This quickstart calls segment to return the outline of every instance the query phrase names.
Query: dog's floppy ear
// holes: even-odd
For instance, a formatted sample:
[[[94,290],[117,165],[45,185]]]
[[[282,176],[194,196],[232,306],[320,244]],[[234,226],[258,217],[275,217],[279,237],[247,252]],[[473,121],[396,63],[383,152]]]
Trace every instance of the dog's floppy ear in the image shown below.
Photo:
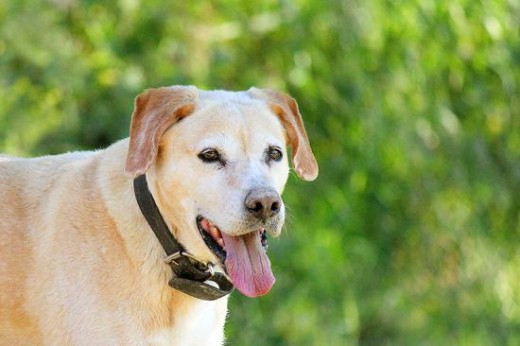
[[[272,110],[280,119],[286,131],[292,154],[292,159],[294,168],[299,177],[305,180],[310,181],[314,180],[318,175],[318,164],[312,152],[310,145],[300,112],[299,112],[297,103],[293,98],[286,94],[268,89],[260,89],[252,87],[249,91],[253,96],[263,99],[268,102]]]
[[[126,174],[130,175],[134,177],[145,173],[157,158],[160,139],[167,129],[180,119],[188,115],[194,110],[198,94],[197,88],[190,86],[172,86],[146,90],[146,91],[136,97],[130,130],[130,141],[125,170]]]

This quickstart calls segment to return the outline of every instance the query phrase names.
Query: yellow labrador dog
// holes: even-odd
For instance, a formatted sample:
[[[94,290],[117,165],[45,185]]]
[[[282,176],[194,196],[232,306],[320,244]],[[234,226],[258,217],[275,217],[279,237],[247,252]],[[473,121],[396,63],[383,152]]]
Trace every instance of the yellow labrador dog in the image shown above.
[[[284,205],[280,197],[289,173],[286,147],[290,147],[293,166],[298,176],[309,181],[316,178],[318,170],[296,102],[284,93],[254,88],[244,92],[202,91],[190,86],[175,86],[147,90],[136,98],[129,138],[116,143],[105,150],[73,153],[29,159],[0,157],[0,345],[222,345],[228,294],[233,286],[244,295],[254,297],[266,294],[275,281],[266,252],[268,234],[279,235],[284,219]]]

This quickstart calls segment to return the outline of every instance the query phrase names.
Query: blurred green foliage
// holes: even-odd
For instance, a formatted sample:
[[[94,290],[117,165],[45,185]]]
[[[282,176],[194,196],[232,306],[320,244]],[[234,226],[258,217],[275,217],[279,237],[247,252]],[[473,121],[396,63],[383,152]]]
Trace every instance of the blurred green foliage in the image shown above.
[[[253,300],[233,294],[226,331],[229,345],[520,345],[520,254],[518,248],[520,225],[520,2],[513,0],[269,0],[265,1],[53,0],[6,0],[0,3],[0,150],[13,154],[34,155],[103,147],[126,135],[135,96],[145,88],[173,84],[193,84],[203,88],[243,89],[254,85],[288,91],[298,100],[322,173],[316,182],[308,184],[291,177],[284,197],[291,210],[285,234],[269,248],[278,283],[268,296]]]

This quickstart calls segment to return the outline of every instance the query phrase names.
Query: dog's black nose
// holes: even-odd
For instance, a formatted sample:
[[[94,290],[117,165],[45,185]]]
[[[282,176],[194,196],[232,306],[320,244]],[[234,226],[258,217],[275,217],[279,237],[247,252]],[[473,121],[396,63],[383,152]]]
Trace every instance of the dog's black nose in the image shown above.
[[[247,211],[252,215],[257,218],[262,220],[266,220],[278,214],[282,206],[282,203],[279,194],[275,191],[271,189],[253,189],[248,194],[245,199],[245,206]]]

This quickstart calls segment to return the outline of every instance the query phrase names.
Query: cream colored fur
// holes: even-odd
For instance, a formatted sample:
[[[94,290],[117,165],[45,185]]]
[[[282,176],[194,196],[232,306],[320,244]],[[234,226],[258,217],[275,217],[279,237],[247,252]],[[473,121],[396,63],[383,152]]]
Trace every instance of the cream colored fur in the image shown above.
[[[256,185],[270,186],[281,194],[288,176],[288,159],[267,164],[264,157],[266,147],[273,144],[285,150],[286,143],[291,146],[294,164],[298,174],[308,181],[316,177],[317,168],[296,108],[287,95],[256,89],[240,93],[200,91],[192,87],[173,87],[148,90],[137,98],[130,138],[116,143],[104,150],[27,159],[2,156],[0,162],[0,345],[223,345],[228,297],[211,302],[196,299],[174,290],[166,285],[173,272],[163,261],[164,251],[138,209],[132,189],[132,177],[146,171],[151,192],[175,237],[199,260],[220,263],[202,240],[195,222],[196,214],[203,213],[228,234],[237,235],[250,232],[243,210],[244,192]],[[219,147],[230,161],[223,170],[203,162],[196,155],[206,147]],[[273,233],[279,234],[283,221],[283,212]]]

